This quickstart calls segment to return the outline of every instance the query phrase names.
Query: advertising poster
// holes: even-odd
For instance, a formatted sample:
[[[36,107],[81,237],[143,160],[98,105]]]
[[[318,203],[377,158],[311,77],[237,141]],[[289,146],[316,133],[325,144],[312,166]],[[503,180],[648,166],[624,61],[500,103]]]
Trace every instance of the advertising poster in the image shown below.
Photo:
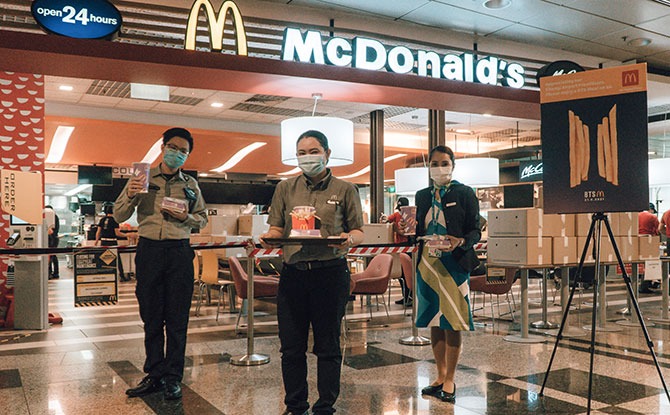
[[[541,124],[545,213],[581,213],[642,211],[648,205],[648,169],[646,64],[636,64],[550,77],[541,78]]]
[[[17,217],[29,224],[41,224],[43,207],[42,176],[40,172],[28,172],[5,169],[0,169],[0,181],[2,188],[2,201],[0,206],[2,211]]]
[[[107,249],[102,249],[98,250],[88,250],[74,255],[74,291],[75,307],[103,305],[113,305],[117,303],[118,296],[117,281],[117,264],[118,256],[114,251]]]

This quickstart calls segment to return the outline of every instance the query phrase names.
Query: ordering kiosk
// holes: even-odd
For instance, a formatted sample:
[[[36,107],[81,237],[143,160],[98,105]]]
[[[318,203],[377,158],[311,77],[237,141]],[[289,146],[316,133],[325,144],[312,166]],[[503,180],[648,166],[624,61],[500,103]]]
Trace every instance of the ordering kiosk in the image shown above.
[[[15,279],[14,288],[14,302],[15,306],[14,325],[15,329],[47,330],[48,326],[48,255],[25,255],[13,258]],[[41,224],[30,224],[11,214],[10,219],[10,236],[7,242],[8,247],[16,249],[42,248],[47,246],[47,228],[55,222],[55,216],[52,210],[46,209],[45,214],[45,221]]]

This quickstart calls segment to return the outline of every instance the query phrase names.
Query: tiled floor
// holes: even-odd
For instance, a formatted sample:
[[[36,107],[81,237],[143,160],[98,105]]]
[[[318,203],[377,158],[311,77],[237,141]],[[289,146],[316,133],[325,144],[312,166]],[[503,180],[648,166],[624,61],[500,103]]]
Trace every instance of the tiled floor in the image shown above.
[[[215,305],[203,307],[201,317],[192,316],[190,323],[183,400],[176,403],[167,402],[158,394],[143,398],[128,399],[123,391],[142,378],[143,338],[132,282],[121,284],[118,306],[74,308],[72,304],[72,278],[65,272],[60,280],[49,282],[50,311],[61,313],[65,322],[44,332],[0,332],[0,414],[203,414],[252,415],[281,414],[284,409],[274,303],[258,302],[257,310],[268,314],[257,316],[255,352],[269,355],[271,363],[256,367],[240,367],[229,364],[231,357],[246,354],[246,337],[234,333],[236,314],[225,313],[215,322]],[[451,414],[464,415],[487,414],[586,414],[588,398],[590,336],[561,340],[543,397],[538,396],[556,338],[547,336],[547,343],[525,344],[505,342],[502,336],[518,331],[518,324],[498,323],[492,329],[489,319],[481,318],[475,331],[465,335],[463,352],[456,378],[457,390],[456,405],[420,396],[420,389],[430,383],[436,374],[430,346],[408,346],[400,344],[398,340],[411,334],[410,318],[405,316],[400,306],[392,305],[389,321],[380,307],[371,323],[356,321],[368,315],[358,301],[349,306],[342,388],[336,409],[342,414]],[[670,405],[639,326],[622,327],[620,332],[597,332],[593,375],[592,414],[670,414]],[[669,326],[648,327],[664,377],[670,376],[670,351],[665,351]],[[608,283],[608,320],[621,319],[617,313],[626,303],[625,286],[615,279]],[[640,302],[645,317],[660,315],[660,295],[643,295]],[[591,307],[583,306],[569,314],[572,327],[591,324]],[[531,322],[540,319],[539,290],[536,282],[531,281]],[[310,391],[315,392],[315,359],[310,354]],[[552,305],[549,316],[555,321],[560,319],[559,308]],[[590,296],[575,297],[575,303],[591,300]],[[393,300],[400,295],[395,287]]]

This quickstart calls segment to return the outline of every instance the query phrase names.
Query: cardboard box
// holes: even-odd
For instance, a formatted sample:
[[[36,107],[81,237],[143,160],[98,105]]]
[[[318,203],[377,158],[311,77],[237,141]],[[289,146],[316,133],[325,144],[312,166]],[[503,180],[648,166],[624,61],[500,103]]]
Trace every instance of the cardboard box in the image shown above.
[[[579,262],[579,258],[577,246],[577,237],[573,236],[567,237],[553,237],[552,246],[552,263],[556,265],[575,264]]]
[[[208,243],[212,242],[211,241],[211,236],[207,235],[195,234],[191,234],[189,239],[191,244]]]
[[[615,236],[634,236],[638,235],[639,224],[638,219],[638,212],[616,212],[610,214],[610,225]]]
[[[245,235],[258,236],[265,233],[269,230],[269,226],[267,223],[268,215],[242,215],[238,217],[238,231],[239,235]]]
[[[601,244],[600,259],[601,263],[604,262],[616,262],[616,259],[612,245],[608,237],[601,235]],[[595,240],[593,239],[589,242],[589,246],[585,260],[585,263],[594,263],[595,259],[593,256]],[[579,258],[581,257],[583,249],[585,245],[587,237],[585,236],[577,236],[577,253]]]
[[[393,225],[389,223],[383,224],[364,224],[362,229],[365,235],[364,239],[363,244],[390,244],[394,242]]]
[[[637,237],[638,247],[638,256],[640,260],[654,259],[658,259],[660,256],[660,241],[659,236],[653,235],[640,235]]]
[[[488,230],[489,238],[498,237],[513,237],[536,236],[542,233],[542,221],[543,217],[541,209],[529,208],[523,209],[509,209],[491,210],[488,214]]]
[[[639,258],[639,245],[637,236],[629,235],[627,236],[615,236],[616,244],[622,259],[625,262],[634,261]],[[616,261],[616,258],[613,259]]]
[[[208,224],[198,232],[202,235],[235,235],[239,232],[237,231],[238,221],[238,217],[231,215],[216,215],[208,217]]]
[[[543,227],[542,236],[563,237],[575,237],[575,214],[550,214],[552,215],[545,214],[543,217]]]
[[[521,265],[536,266],[551,265],[552,261],[552,241],[550,237],[493,237],[488,240],[487,249],[487,263],[493,266],[498,265]]]

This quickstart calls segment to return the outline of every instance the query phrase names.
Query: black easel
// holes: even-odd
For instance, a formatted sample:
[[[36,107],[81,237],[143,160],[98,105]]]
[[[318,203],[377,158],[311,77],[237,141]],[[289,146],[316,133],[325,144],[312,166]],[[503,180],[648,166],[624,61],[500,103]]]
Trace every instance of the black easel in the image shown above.
[[[588,236],[582,253],[567,305],[563,314],[560,327],[539,395],[542,396],[546,385],[559,342],[562,338],[562,334],[577,285],[581,280],[583,267],[591,240],[597,225],[595,247],[595,275],[593,289],[593,300],[590,354],[590,360],[588,394],[587,414],[590,414],[592,393],[592,381],[594,362],[597,306],[597,298],[600,268],[600,258],[601,226],[604,223],[611,242],[627,288],[628,294],[637,316],[662,384],[669,401],[670,396],[654,350],[654,345],[650,338],[631,285],[631,281],[626,271],[607,217],[601,212],[593,214]]]

